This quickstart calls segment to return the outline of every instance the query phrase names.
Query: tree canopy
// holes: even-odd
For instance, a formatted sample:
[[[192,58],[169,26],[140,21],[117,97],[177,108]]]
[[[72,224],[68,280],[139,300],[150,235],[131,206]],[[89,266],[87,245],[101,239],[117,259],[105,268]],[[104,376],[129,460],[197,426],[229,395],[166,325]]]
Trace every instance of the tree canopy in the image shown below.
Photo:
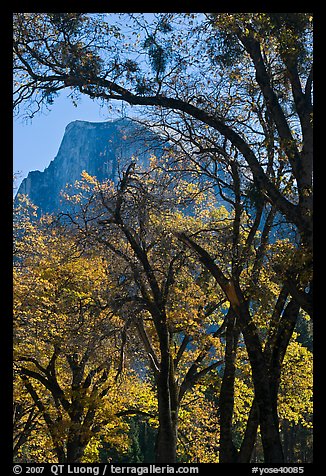
[[[224,462],[248,462],[257,457],[271,464],[302,457],[302,439],[311,437],[311,352],[298,337],[298,324],[312,318],[313,189],[312,184],[312,13],[184,13],[138,14],[18,13],[14,15],[14,108],[31,116],[50,105],[61,90],[68,89],[74,102],[82,93],[108,107],[119,101],[130,106],[129,112],[164,136],[169,146],[162,160],[153,156],[146,171],[133,158],[123,171],[117,184],[99,181],[86,173],[66,196],[71,210],[56,218],[44,217],[38,223],[17,212],[15,308],[17,315],[17,390],[23,416],[17,419],[17,452],[29,441],[33,447],[35,428],[42,428],[46,444],[51,446],[59,461],[80,461],[94,444],[94,459],[107,444],[123,453],[127,440],[120,435],[140,431],[141,420],[128,420],[132,414],[144,417],[146,428],[156,434],[155,458],[158,463],[181,461]],[[143,407],[129,388],[135,384],[152,404]],[[109,395],[117,395],[121,384],[126,397],[113,402]],[[57,427],[64,424],[66,433],[58,439]],[[294,427],[300,436],[296,449],[293,443]],[[196,422],[196,429],[186,433],[188,422]],[[42,385],[46,390],[44,401],[38,397]],[[302,397],[299,405],[296,400],[299,391]]]

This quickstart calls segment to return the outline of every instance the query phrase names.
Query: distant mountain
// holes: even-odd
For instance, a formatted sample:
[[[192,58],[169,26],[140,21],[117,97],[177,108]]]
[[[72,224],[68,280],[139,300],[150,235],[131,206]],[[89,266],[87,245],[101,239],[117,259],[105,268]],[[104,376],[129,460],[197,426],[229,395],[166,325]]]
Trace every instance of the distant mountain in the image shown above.
[[[44,171],[31,171],[21,184],[16,194],[27,194],[33,203],[39,207],[40,213],[51,213],[60,211],[60,192],[67,183],[71,184],[81,179],[81,173],[84,169],[91,175],[97,177],[100,181],[108,178],[116,182],[121,169],[127,165],[134,155],[145,168],[152,153],[161,158],[164,152],[163,143],[160,137],[147,128],[129,119],[120,120],[97,123],[82,121],[75,121],[67,125],[57,156],[53,159]]]

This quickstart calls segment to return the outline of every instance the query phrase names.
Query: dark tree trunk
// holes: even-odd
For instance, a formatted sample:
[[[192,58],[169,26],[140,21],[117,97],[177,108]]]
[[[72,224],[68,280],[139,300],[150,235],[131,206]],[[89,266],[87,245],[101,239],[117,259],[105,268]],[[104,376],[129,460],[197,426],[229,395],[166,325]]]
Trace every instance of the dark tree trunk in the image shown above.
[[[63,464],[67,463],[66,454],[65,450],[62,444],[58,442],[53,441],[53,439],[52,438],[53,444],[53,449],[56,455],[58,463]]]
[[[239,330],[235,327],[236,321],[234,313],[231,311],[228,317],[228,322],[226,330],[226,340],[225,365],[221,388],[219,402],[220,428],[220,439],[219,462],[222,463],[236,463],[238,458],[237,450],[233,442],[232,435],[232,422],[234,407],[234,388],[236,365],[236,353],[239,335]]]
[[[89,437],[85,435],[85,430],[82,426],[82,407],[78,404],[76,409],[76,413],[70,415],[71,419],[66,449],[67,457],[67,463],[80,463],[82,458],[84,454],[85,449],[89,441]]]
[[[242,325],[242,330],[251,365],[253,382],[255,391],[255,397],[259,411],[259,420],[265,463],[282,463],[284,460],[282,446],[278,426],[275,421],[275,405],[273,404],[268,369],[257,333],[252,330],[252,322],[248,320],[247,325]],[[243,313],[246,314],[245,308]]]
[[[284,421],[283,426],[282,424],[283,441],[284,453],[285,459],[285,463],[288,463],[289,461],[289,425],[287,421]]]
[[[156,463],[161,464],[168,464],[176,462],[176,449],[177,435],[176,418],[173,418],[173,411],[171,406],[170,389],[160,378],[158,385],[158,399],[159,421],[159,427],[156,445]]]
[[[160,370],[157,378],[158,400],[159,428],[156,445],[156,463],[161,464],[168,464],[176,462],[177,430],[177,425],[178,407],[177,402],[176,387],[174,379],[173,363],[170,351],[170,336],[166,325],[162,324],[159,327],[161,358]]]
[[[278,428],[278,408],[277,403],[279,386],[281,371],[281,367],[289,342],[294,330],[299,311],[299,305],[292,299],[286,306],[275,333],[271,334],[269,339],[266,344],[264,354],[269,370],[269,374],[271,397],[271,402],[272,412],[275,424]],[[240,450],[239,458],[239,462],[249,463],[254,447],[259,421],[259,409],[255,398],[248,418],[246,430]]]
[[[259,409],[257,404],[257,400],[254,398],[248,418],[244,437],[240,448],[238,460],[239,463],[250,463],[252,455],[254,450],[257,434],[259,423]]]
[[[86,445],[81,443],[80,439],[78,437],[73,439],[67,443],[67,463],[80,463],[85,451]]]

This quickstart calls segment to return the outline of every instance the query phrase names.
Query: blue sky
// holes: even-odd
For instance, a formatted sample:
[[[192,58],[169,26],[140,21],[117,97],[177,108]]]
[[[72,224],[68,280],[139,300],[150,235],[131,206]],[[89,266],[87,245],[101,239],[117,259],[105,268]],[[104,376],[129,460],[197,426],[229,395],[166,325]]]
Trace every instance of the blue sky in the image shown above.
[[[106,107],[101,108],[99,104],[91,100],[85,96],[81,97],[77,107],[73,105],[71,99],[67,97],[67,93],[63,92],[60,96],[56,98],[50,110],[37,115],[31,120],[26,121],[21,118],[14,118],[13,130],[14,134],[13,153],[13,172],[19,174],[15,185],[18,187],[24,177],[26,177],[29,171],[36,170],[43,170],[57,154],[60,144],[64,134],[65,127],[71,122],[75,120],[84,120],[92,122],[100,122],[108,120],[112,120],[119,117],[117,112],[112,112]]]

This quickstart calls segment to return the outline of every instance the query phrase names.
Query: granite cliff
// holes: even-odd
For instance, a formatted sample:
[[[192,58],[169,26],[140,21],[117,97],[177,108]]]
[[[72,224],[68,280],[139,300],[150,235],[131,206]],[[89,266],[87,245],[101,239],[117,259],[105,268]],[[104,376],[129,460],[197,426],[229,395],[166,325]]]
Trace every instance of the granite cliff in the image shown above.
[[[31,171],[21,184],[16,194],[27,194],[33,203],[38,206],[41,213],[50,213],[60,211],[60,192],[67,183],[71,184],[80,179],[82,170],[86,170],[90,175],[95,176],[100,180],[108,178],[116,182],[119,172],[130,160],[133,155],[146,167],[151,153],[161,157],[163,153],[163,144],[159,137],[148,129],[129,119],[120,120],[97,123],[82,121],[75,121],[67,125],[57,156],[53,159],[44,171]]]

